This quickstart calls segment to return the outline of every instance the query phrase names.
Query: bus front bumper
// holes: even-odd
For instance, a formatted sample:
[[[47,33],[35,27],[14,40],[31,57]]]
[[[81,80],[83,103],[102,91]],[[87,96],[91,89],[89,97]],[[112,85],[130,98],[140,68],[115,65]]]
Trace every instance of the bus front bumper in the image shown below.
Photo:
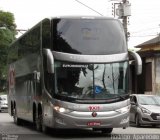
[[[94,114],[92,114],[96,112],[94,112],[74,112],[76,111],[70,113],[64,114],[66,113],[59,113],[55,112],[54,123],[54,127],[57,128],[119,128],[117,127],[125,128],[129,126],[129,112],[122,113],[118,113],[114,111],[110,112],[111,113],[105,112],[97,112],[96,113],[95,117]]]

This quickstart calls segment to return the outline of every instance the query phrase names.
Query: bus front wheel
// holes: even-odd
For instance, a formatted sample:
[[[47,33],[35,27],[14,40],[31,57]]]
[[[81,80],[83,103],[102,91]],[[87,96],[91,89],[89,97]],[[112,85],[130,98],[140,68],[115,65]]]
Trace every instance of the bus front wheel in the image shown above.
[[[42,115],[38,114],[37,113],[36,122],[36,130],[41,132],[42,130]]]
[[[113,128],[93,128],[93,131],[100,131],[104,134],[105,133],[106,134],[110,134],[113,130]]]
[[[104,135],[105,132],[105,134],[109,134],[112,133],[113,129],[114,128],[102,128],[101,131]]]
[[[140,127],[140,118],[138,114],[137,114],[135,118],[135,121],[136,127]]]

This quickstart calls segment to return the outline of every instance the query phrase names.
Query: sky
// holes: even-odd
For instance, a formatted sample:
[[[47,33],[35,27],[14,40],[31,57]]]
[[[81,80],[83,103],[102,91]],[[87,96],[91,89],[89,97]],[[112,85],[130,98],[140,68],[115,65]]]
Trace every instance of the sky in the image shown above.
[[[44,18],[47,17],[70,16],[102,16],[113,17],[112,12],[112,3],[117,3],[122,0],[0,0],[0,10],[7,11],[13,13],[15,18],[15,22],[17,26],[17,29],[23,29],[27,30],[29,29]],[[128,46],[131,47],[135,46],[153,38],[157,36],[160,32],[160,14],[159,16],[160,10],[160,0],[128,0],[131,4],[131,16],[129,17],[128,30],[130,33],[130,37],[128,42]],[[87,5],[89,7],[87,7],[83,5]],[[18,34],[21,35],[21,33]]]

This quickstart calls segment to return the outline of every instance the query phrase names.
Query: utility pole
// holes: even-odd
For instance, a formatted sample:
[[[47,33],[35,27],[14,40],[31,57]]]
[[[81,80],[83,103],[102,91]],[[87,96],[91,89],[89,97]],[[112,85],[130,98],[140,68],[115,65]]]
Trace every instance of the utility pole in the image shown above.
[[[121,1],[118,3],[114,3],[114,5],[114,18],[116,14],[118,17],[118,19],[122,19],[122,22],[126,38],[127,43],[128,41],[129,34],[127,26],[128,24],[128,16],[131,16],[131,5],[128,0],[120,0]],[[119,1],[119,0],[110,0],[113,1]],[[118,5],[118,7],[115,6],[116,5]]]
[[[129,1],[125,0],[123,0],[123,5],[122,3],[123,8],[123,12],[122,21],[125,33],[127,42],[128,42],[129,33],[128,30],[127,26],[128,24],[128,16],[131,16],[131,9],[130,8],[131,4],[130,6]]]

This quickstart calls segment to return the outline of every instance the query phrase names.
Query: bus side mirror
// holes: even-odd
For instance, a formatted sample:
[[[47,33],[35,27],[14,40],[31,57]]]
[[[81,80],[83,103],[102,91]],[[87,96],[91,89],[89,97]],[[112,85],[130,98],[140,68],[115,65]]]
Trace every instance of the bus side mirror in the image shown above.
[[[140,75],[142,72],[142,62],[141,58],[138,53],[131,51],[129,51],[129,54],[135,59],[136,67],[136,71],[137,75]]]
[[[54,60],[52,52],[50,49],[43,49],[43,53],[46,55],[47,61],[47,69],[48,73],[54,73]]]

